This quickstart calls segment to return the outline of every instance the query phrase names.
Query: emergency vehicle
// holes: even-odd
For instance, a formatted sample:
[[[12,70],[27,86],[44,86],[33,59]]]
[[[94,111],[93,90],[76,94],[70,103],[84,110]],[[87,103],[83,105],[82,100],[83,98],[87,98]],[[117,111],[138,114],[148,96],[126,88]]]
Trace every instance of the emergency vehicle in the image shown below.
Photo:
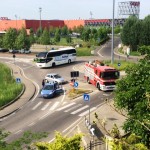
[[[90,84],[90,83],[94,85],[100,90],[104,91],[113,90],[116,88],[116,83],[115,81],[119,78],[120,74],[119,71],[114,68],[109,66],[105,66],[102,62],[96,60],[96,61],[89,62],[85,63],[84,68],[84,76],[87,82]]]

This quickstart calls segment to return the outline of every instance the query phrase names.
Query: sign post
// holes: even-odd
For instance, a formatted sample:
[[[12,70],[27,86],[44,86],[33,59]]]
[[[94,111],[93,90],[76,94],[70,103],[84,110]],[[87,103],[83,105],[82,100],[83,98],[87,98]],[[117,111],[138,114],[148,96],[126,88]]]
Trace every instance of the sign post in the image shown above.
[[[89,102],[90,100],[90,95],[85,93],[83,96],[83,98],[85,102]],[[90,103],[89,105],[89,126],[90,124]]]
[[[14,53],[13,55],[14,61],[14,65],[15,63],[15,57],[16,57]]]

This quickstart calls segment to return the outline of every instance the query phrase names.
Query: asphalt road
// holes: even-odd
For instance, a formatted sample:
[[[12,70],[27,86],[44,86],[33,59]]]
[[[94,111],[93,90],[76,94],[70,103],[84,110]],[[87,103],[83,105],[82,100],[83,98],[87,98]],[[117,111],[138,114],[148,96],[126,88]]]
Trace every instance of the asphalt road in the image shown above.
[[[38,94],[40,89],[42,86],[41,84],[42,80],[47,73],[58,73],[62,76],[67,80],[70,81],[70,73],[75,67],[78,68],[84,64],[84,62],[90,59],[94,59],[95,57],[81,57],[76,59],[78,60],[74,63],[58,66],[54,68],[44,69],[40,69],[36,67],[32,61],[34,56],[26,55],[18,55],[15,60],[16,65],[20,66],[23,70],[25,75],[33,81],[36,85],[38,90],[37,93],[37,98],[33,99],[23,106],[22,109],[16,112],[10,116],[6,118],[0,122],[0,128],[4,128],[12,133],[7,139],[7,141],[11,141],[21,136],[24,132],[28,130],[38,132],[42,132],[44,131],[49,133],[49,137],[44,140],[51,141],[54,137],[54,132],[59,131],[65,134],[67,134],[74,125],[82,118],[89,113],[89,106],[91,111],[95,110],[97,106],[102,104],[106,98],[112,98],[112,92],[106,92],[106,93],[99,91],[92,85],[87,84],[87,88],[93,88],[94,91],[91,96],[89,103],[83,101],[83,96],[74,101],[69,101],[66,99],[66,95],[62,95],[48,100],[40,98]],[[110,50],[109,43],[101,49],[101,55],[97,56],[97,58],[109,57]],[[1,61],[10,62],[14,63],[14,61],[11,54],[5,54],[0,58]],[[83,75],[82,70],[78,79],[82,81],[83,80]],[[62,86],[66,89],[70,87],[69,83]],[[99,49],[98,51],[99,55],[100,53]],[[1,58],[5,57],[5,59]]]

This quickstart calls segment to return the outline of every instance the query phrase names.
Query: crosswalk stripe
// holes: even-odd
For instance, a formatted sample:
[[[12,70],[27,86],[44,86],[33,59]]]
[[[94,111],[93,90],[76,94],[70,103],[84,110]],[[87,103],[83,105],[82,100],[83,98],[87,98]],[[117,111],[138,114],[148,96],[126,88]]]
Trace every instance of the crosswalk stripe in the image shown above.
[[[41,110],[45,110],[50,104],[52,102],[50,102],[46,104]]]
[[[76,108],[81,106],[83,104],[80,104],[76,105],[64,111],[64,112],[68,112]]]
[[[57,109],[57,111],[60,111],[73,105],[77,103],[71,103],[69,104]]]
[[[44,102],[40,102],[31,109],[34,110],[38,107],[38,106],[42,104]]]
[[[70,114],[75,114],[83,110],[84,109],[85,109],[90,106],[87,105],[83,107],[80,107],[82,108],[75,110],[77,111],[75,111]]]
[[[53,110],[58,106],[59,102],[57,102],[50,108],[51,112]]]
[[[87,115],[89,112],[89,110],[86,111],[78,115],[79,116],[81,117]],[[91,112],[97,108],[95,107],[91,108],[90,107],[90,112]]]

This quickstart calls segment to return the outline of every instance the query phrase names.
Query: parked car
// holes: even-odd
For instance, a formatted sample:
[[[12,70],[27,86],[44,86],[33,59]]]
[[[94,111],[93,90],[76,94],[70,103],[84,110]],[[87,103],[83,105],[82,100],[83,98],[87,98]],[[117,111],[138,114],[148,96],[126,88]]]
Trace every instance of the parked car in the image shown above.
[[[20,53],[24,53],[27,54],[31,53],[31,50],[28,50],[23,49],[19,50]]]
[[[10,53],[14,53],[12,54],[19,53],[19,50],[14,50],[10,49],[9,52]]]
[[[66,83],[65,79],[58,74],[56,73],[51,73],[49,74],[48,74],[45,76],[45,80],[49,81],[53,81],[58,82],[58,84]]]
[[[8,52],[9,50],[5,48],[0,48],[0,52]]]
[[[51,98],[63,92],[62,87],[61,89],[58,83],[48,82],[50,83],[46,83],[42,89],[40,93],[41,97],[46,98]]]

